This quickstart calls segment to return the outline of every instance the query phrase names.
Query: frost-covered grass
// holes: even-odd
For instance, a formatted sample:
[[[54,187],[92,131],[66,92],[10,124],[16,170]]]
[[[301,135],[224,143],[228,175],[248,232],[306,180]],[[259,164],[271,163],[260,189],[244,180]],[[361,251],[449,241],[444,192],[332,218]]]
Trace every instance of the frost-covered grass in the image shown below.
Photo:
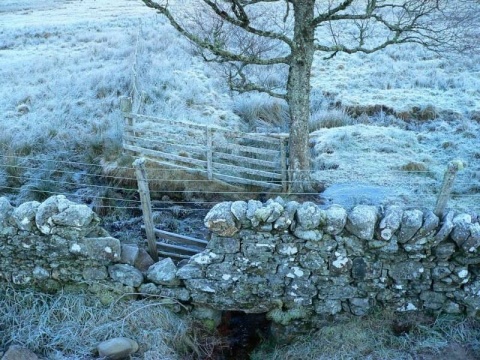
[[[121,152],[122,117],[118,108],[120,95],[135,95],[134,110],[145,114],[254,131],[288,131],[288,113],[284,102],[259,94],[236,95],[229,92],[218,69],[203,62],[190,45],[160,16],[137,0],[49,0],[40,2],[32,0],[3,0],[0,6],[0,185],[8,192],[21,194],[19,202],[34,197],[32,189],[40,195],[62,190],[68,183],[71,189],[86,182],[80,174],[59,175],[56,171],[65,167],[63,161],[97,164],[116,160]],[[314,177],[325,184],[358,182],[401,187],[395,195],[408,204],[417,201],[432,204],[448,160],[460,158],[468,163],[467,171],[457,180],[455,207],[477,208],[480,185],[479,150],[480,63],[478,55],[446,54],[440,57],[414,45],[403,45],[373,54],[338,55],[326,61],[321,53],[317,54],[312,73],[312,132],[312,146]],[[428,176],[419,177],[398,169],[411,162],[419,162],[427,166]],[[79,174],[91,170],[71,169]],[[45,161],[32,161],[35,157]]]
[[[102,304],[97,297],[83,293],[61,293],[50,295],[4,288],[0,292],[0,351],[11,345],[20,345],[49,360],[85,360],[98,358],[96,348],[99,343],[114,337],[127,337],[139,342],[139,351],[130,359],[162,359],[169,360],[207,357],[215,345],[215,341],[205,330],[191,325],[193,320],[178,316],[161,303],[166,299],[134,300],[120,299],[108,306]]]
[[[252,360],[269,360],[300,359],[331,360],[354,359],[377,360],[411,360],[415,359],[430,360],[470,360],[477,359],[480,354],[480,328],[477,320],[442,315],[436,318],[431,318],[416,314],[399,314],[383,311],[366,317],[352,319],[347,322],[324,324],[321,329],[309,335],[297,339],[291,344],[278,344],[274,346],[267,343],[257,349],[251,357]]]

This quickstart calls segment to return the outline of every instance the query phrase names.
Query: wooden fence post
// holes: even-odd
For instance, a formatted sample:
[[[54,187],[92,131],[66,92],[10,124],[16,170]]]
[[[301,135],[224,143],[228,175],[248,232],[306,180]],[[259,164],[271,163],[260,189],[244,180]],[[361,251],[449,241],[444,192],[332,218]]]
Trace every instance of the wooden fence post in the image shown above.
[[[285,194],[288,190],[288,179],[287,164],[286,139],[288,138],[281,137],[280,140],[280,145],[281,165],[281,171],[282,179],[281,177],[282,186],[282,190]]]
[[[213,162],[212,135],[212,131],[211,129],[208,125],[206,128],[206,142],[207,140],[206,148],[207,168],[207,174],[208,180],[212,180],[213,178]]]
[[[131,98],[126,96],[122,96],[121,98],[120,96],[120,108],[123,114],[125,121],[125,127],[124,134],[126,135],[130,134],[130,135],[134,136],[133,127],[134,124],[132,114],[132,100]],[[125,139],[123,143],[126,143]]]
[[[441,217],[443,214],[447,203],[451,193],[456,174],[458,171],[463,169],[465,165],[461,160],[453,160],[455,161],[450,161],[445,172],[443,182],[437,201],[434,212],[437,216]]]
[[[157,248],[155,231],[153,223],[153,218],[151,208],[151,202],[149,189],[145,166],[145,158],[139,158],[133,162],[133,166],[135,170],[141,202],[143,217],[148,244],[149,254],[155,262],[159,261]]]

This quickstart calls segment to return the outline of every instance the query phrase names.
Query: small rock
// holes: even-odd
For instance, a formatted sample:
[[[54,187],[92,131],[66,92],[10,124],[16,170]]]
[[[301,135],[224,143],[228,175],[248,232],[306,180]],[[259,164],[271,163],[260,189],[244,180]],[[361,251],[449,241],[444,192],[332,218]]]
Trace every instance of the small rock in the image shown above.
[[[118,359],[122,359],[134,353],[138,350],[138,343],[131,339],[123,337],[117,337],[119,338],[114,338],[101,342],[97,347],[98,352],[99,356],[114,360]]]
[[[27,349],[17,345],[13,345],[9,347],[9,348],[2,358],[2,360],[38,360],[38,358],[36,354]]]

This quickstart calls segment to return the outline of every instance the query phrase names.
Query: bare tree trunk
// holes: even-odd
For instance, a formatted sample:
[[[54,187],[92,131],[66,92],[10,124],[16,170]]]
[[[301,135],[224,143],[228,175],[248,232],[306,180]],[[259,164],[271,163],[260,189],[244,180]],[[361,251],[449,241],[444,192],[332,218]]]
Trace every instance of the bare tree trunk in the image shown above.
[[[293,2],[295,20],[293,44],[287,86],[287,100],[289,107],[291,120],[290,125],[290,151],[289,158],[290,180],[292,181],[290,185],[290,191],[295,192],[307,192],[312,190],[310,180],[309,124],[310,114],[310,82],[311,70],[314,53],[314,34],[315,28],[311,22],[314,16],[315,0],[298,0]]]

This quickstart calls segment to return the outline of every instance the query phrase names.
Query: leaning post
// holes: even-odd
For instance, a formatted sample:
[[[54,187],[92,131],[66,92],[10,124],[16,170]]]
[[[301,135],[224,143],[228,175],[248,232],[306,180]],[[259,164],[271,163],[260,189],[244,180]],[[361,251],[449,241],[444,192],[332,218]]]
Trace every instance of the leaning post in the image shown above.
[[[123,140],[123,144],[126,145],[128,141],[132,141],[128,139],[129,135],[133,136],[134,135],[133,130],[134,124],[132,114],[132,100],[131,98],[126,96],[122,96],[121,98],[120,96],[120,108],[123,114],[125,121],[125,127]]]
[[[153,260],[156,262],[159,261],[156,241],[156,237],[154,229],[150,195],[147,178],[145,166],[145,158],[139,158],[134,161],[132,165],[135,169],[135,172],[137,179],[139,195],[140,195],[143,217],[148,244],[148,251]]]
[[[287,146],[288,136],[286,137],[280,137],[280,154],[281,170],[281,174],[282,190],[285,194],[288,190],[288,179],[287,158]]]
[[[454,183],[455,177],[458,171],[464,169],[465,165],[463,161],[459,160],[450,161],[445,172],[443,181],[442,185],[437,201],[434,212],[438,217],[442,217],[451,193],[452,188]]]

